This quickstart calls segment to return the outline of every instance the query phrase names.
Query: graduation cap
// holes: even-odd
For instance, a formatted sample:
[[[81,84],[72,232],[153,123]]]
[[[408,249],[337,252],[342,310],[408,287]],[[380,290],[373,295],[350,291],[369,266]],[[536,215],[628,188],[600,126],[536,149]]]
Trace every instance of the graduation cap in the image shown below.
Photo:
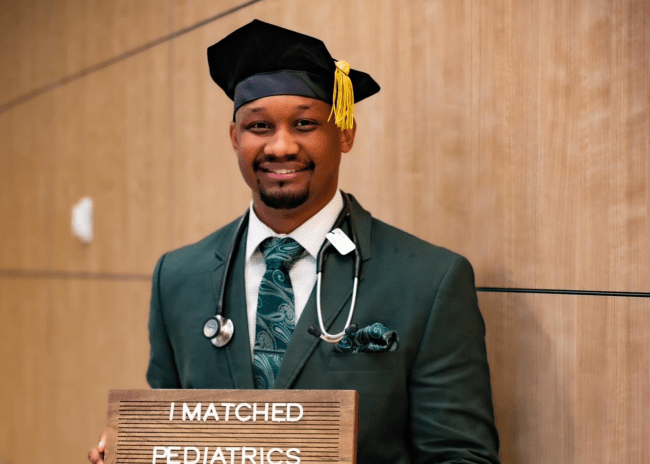
[[[350,68],[347,62],[334,60],[321,40],[258,20],[253,20],[208,48],[207,53],[211,77],[234,102],[234,113],[243,105],[259,98],[277,95],[297,95],[318,99],[331,104],[336,125],[342,129],[351,129],[353,125],[354,104],[378,92],[381,88],[370,75]]]

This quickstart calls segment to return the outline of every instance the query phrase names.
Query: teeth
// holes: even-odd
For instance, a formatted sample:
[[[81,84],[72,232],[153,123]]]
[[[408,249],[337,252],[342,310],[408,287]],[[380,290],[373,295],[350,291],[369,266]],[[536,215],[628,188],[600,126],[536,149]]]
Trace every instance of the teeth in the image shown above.
[[[287,169],[277,169],[279,170],[274,170],[273,173],[280,174],[287,174],[292,173],[297,171],[295,169],[291,170]]]

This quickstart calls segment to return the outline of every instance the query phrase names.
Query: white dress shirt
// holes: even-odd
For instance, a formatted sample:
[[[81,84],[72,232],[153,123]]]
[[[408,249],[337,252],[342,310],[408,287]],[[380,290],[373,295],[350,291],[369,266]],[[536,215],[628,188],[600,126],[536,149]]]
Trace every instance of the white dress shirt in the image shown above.
[[[259,246],[267,237],[291,237],[302,246],[306,251],[303,256],[296,261],[290,270],[289,274],[294,292],[296,321],[299,319],[316,282],[316,261],[317,255],[325,239],[326,234],[330,231],[343,208],[343,201],[341,193],[338,189],[331,201],[315,215],[289,234],[277,234],[260,220],[256,215],[251,201],[246,247],[245,282],[249,336],[252,353],[256,336],[256,315],[259,287],[266,269],[265,262]]]

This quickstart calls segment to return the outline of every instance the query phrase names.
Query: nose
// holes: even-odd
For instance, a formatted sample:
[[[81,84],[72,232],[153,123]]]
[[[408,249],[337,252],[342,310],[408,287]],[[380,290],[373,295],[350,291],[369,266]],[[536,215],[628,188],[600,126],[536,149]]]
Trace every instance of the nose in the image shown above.
[[[278,127],[268,141],[265,147],[265,154],[279,157],[298,154],[298,144],[290,130],[282,127]]]

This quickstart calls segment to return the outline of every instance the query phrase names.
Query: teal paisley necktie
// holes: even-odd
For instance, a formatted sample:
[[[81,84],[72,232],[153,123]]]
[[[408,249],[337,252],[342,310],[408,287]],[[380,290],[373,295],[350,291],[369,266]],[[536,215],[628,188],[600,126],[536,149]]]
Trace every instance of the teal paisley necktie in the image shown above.
[[[265,260],[266,270],[259,288],[256,322],[256,336],[253,355],[253,371],[255,388],[260,389],[274,388],[276,378],[285,352],[295,327],[295,305],[293,289],[289,275],[289,270],[295,262],[304,252],[304,248],[294,240],[290,238],[271,237],[262,242],[260,247]]]

